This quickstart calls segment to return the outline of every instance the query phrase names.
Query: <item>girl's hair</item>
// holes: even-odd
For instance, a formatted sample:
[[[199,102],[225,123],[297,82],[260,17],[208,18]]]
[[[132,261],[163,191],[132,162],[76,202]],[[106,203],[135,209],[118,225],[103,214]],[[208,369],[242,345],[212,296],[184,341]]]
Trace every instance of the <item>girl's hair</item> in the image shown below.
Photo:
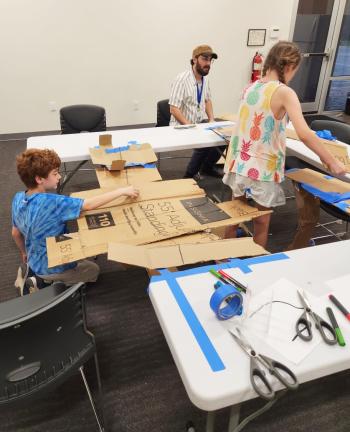
[[[17,156],[16,161],[17,171],[23,183],[29,188],[33,188],[37,186],[37,183],[35,177],[38,176],[46,179],[51,171],[60,167],[61,162],[59,157],[55,151],[46,149],[42,150],[38,149],[29,149]]]
[[[298,66],[301,60],[301,55],[300,51],[298,47],[295,43],[286,41],[280,41],[273,46],[270,50],[264,63],[262,75],[265,77],[267,70],[274,70],[278,73],[278,77],[280,82],[285,83],[284,70],[285,66],[293,66],[294,68]]]

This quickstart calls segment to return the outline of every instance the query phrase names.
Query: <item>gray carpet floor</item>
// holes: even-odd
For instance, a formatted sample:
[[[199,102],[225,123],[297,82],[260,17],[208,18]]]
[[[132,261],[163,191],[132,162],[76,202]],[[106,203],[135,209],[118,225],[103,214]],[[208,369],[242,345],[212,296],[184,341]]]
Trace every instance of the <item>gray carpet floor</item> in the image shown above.
[[[186,421],[191,420],[196,424],[196,431],[205,431],[206,413],[193,406],[188,398],[147,295],[148,277],[144,269],[134,268],[124,269],[116,263],[108,262],[104,255],[97,259],[102,271],[99,281],[88,288],[87,302],[89,327],[96,336],[104,393],[103,401],[107,430],[118,432],[178,432],[185,431]],[[244,428],[248,432],[314,431],[321,432],[350,432],[349,414],[350,410],[350,374],[346,371],[301,386],[298,392],[284,396],[272,409]],[[22,407],[0,407],[0,432],[28,432],[51,431],[89,432],[97,429],[80,377],[71,378],[54,393]],[[0,302],[18,296],[13,284],[19,262],[19,255],[10,234],[11,226],[10,208],[14,192],[24,189],[15,172],[15,155],[25,149],[25,139],[0,142],[0,170],[1,182],[0,233],[2,281],[0,288]],[[274,252],[282,251],[291,240],[296,226],[295,202],[291,198],[284,207],[275,211],[272,220],[268,249]],[[181,178],[184,172],[189,153],[183,152],[184,159],[169,159],[161,162],[161,173],[164,179]],[[94,171],[80,171],[66,190],[67,192],[98,187]],[[210,196],[229,197],[229,190],[224,189],[219,179],[203,178],[200,182]],[[226,431],[229,409],[223,409],[217,413],[217,431]],[[256,399],[242,405],[241,416],[245,417],[264,404]],[[93,365],[87,368],[88,378],[96,388]],[[293,194],[290,185],[287,181],[285,187],[287,196]],[[327,221],[332,218],[322,212],[321,221]],[[316,234],[324,234],[321,228]],[[339,231],[343,226],[336,226]]]

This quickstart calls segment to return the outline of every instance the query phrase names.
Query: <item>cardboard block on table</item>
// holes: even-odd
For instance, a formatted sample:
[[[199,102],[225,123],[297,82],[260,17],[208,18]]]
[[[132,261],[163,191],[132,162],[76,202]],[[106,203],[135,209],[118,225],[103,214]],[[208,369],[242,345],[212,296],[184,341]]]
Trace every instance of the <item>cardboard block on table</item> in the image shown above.
[[[271,212],[269,211],[262,212],[238,200],[222,203],[217,205],[211,202],[207,197],[199,196],[189,196],[146,201],[102,209],[84,213],[78,220],[78,231],[73,238],[62,238],[58,240],[54,238],[47,238],[47,247],[49,266],[54,266],[78,260],[85,256],[90,256],[106,252],[108,242],[115,242],[136,245],[152,243],[203,231],[221,226],[234,225],[244,222]]]
[[[319,138],[324,146],[334,157],[345,165],[346,172],[350,173],[350,157],[348,151],[348,146],[337,141],[330,141]],[[286,136],[291,139],[301,141],[298,136],[294,129],[286,128]]]
[[[107,152],[107,150],[111,150],[113,148],[109,147],[107,149],[103,146],[98,148],[91,148],[89,149],[93,165],[102,165],[106,166],[109,170],[122,170],[126,164],[131,163],[143,163],[141,164],[156,162],[157,158],[150,144],[145,143],[138,145],[130,145],[127,150],[122,150],[114,152]]]
[[[123,197],[118,198],[98,208],[101,208],[99,209],[112,207],[127,203],[132,203],[146,201],[156,199],[162,199],[185,196],[205,196],[204,190],[199,187],[195,180],[191,179],[176,179],[178,180],[173,180],[145,183],[137,187],[140,193],[138,198],[134,199]],[[90,198],[115,189],[116,188],[101,188],[99,189],[95,189],[79,192],[72,193],[70,196],[85,199]]]
[[[265,249],[255,243],[252,238],[240,238],[232,239],[218,240],[214,242],[192,243],[162,246],[157,243],[152,247],[127,245],[120,243],[108,243],[108,259],[119,262],[143,267],[150,269],[174,267],[201,262],[230,258],[261,255],[267,253]]]
[[[331,177],[319,172],[314,171],[310,169],[301,169],[297,170],[294,170],[286,174],[287,177],[297,182],[307,184],[323,192],[330,192],[342,194],[346,193],[350,193],[350,183],[344,182],[336,178]],[[343,211],[350,214],[350,208],[345,206],[344,205]],[[343,202],[350,207],[350,200],[345,200],[341,202]]]
[[[99,167],[95,169],[98,181],[101,188],[111,188],[124,187],[130,185],[137,185],[152,182],[163,180],[162,179],[159,172],[157,168],[151,168],[135,167],[124,169],[120,171],[110,171],[106,168],[99,168]]]

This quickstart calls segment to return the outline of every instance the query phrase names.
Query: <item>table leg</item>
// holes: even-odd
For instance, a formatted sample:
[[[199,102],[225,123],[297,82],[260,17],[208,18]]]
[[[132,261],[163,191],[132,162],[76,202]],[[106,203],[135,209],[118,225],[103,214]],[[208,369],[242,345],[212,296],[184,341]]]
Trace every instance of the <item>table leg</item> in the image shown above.
[[[206,428],[206,432],[214,432],[215,418],[216,412],[214,411],[209,411],[207,414]]]
[[[241,405],[239,404],[231,406],[230,413],[228,429],[228,432],[230,432],[239,424],[240,410]]]

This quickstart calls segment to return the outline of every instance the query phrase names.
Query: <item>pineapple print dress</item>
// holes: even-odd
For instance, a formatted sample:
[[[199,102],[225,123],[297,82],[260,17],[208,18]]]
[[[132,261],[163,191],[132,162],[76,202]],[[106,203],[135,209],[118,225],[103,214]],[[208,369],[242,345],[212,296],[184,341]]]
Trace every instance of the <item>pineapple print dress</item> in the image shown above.
[[[283,84],[278,81],[265,82],[257,81],[244,89],[239,110],[239,115],[236,130],[231,139],[225,165],[225,175],[222,181],[232,188],[234,197],[242,196],[248,192],[257,203],[265,207],[273,207],[285,204],[285,196],[280,184],[283,180],[286,148],[285,144],[286,140],[285,134],[286,116],[279,120],[275,118],[270,105],[271,98],[275,90]]]

